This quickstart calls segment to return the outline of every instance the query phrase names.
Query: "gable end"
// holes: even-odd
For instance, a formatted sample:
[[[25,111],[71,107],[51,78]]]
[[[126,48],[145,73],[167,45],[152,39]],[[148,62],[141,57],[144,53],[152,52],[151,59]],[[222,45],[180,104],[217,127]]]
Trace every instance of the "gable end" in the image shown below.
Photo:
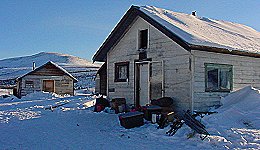
[[[18,80],[20,80],[24,77],[28,75],[37,75],[54,76],[59,76],[66,75],[70,77],[75,82],[79,81],[64,69],[56,64],[50,61],[45,64],[26,74],[18,78],[16,79]]]
[[[92,59],[94,61],[98,61],[105,62],[106,60],[106,56],[107,52],[115,46],[121,39],[126,33],[137,18],[138,16],[142,18],[152,25],[167,36],[180,45],[187,50],[191,51],[190,50],[189,44],[173,33],[163,26],[147,15],[144,12],[140,11],[140,7],[136,6],[131,6],[131,7],[123,17],[105,41],[94,55]]]

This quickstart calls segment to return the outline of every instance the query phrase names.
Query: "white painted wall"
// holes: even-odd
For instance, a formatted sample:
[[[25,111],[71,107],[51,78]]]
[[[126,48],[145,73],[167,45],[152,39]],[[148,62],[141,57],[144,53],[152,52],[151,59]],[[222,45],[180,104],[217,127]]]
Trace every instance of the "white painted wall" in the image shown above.
[[[113,98],[126,97],[127,103],[134,104],[135,97],[134,88],[135,90],[134,77],[134,60],[138,59],[137,42],[138,38],[138,30],[149,28],[149,45],[147,51],[147,57],[152,59],[154,61],[164,61],[165,87],[165,96],[173,97],[177,103],[177,108],[186,109],[190,109],[191,105],[191,71],[189,68],[189,63],[190,53],[145,21],[139,17],[120,41],[113,49],[108,52],[107,56],[107,60],[108,90],[114,88],[116,92],[108,92],[108,97],[112,99]],[[129,72],[129,82],[114,82],[114,64],[118,62],[124,62],[126,61],[130,61]]]

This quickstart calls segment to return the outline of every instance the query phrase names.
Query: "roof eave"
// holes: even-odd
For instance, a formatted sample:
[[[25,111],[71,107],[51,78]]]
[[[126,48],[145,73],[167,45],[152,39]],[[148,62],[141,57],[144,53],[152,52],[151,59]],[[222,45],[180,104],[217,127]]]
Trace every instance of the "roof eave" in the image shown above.
[[[211,52],[226,54],[237,55],[242,56],[246,56],[251,57],[260,58],[260,53],[255,53],[247,51],[233,50],[222,48],[208,46],[196,45],[190,45],[191,49],[194,50],[204,51]]]

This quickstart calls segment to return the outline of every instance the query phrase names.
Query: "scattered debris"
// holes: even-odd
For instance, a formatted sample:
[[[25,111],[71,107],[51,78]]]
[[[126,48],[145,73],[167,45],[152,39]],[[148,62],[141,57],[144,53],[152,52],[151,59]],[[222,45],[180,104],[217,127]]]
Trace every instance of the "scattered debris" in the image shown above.
[[[114,98],[116,99],[112,99],[111,104],[112,109],[116,110],[115,111],[115,113],[121,113],[126,111],[126,99],[124,98]]]
[[[197,120],[196,121],[195,117],[190,114],[190,111],[187,111],[183,116],[183,120],[184,120],[186,125],[187,125],[196,132],[200,134],[204,135],[206,136],[200,138],[203,140],[209,135],[210,135],[205,128],[205,126]]]
[[[3,98],[7,98],[11,96],[10,95],[2,95]]]
[[[200,116],[202,118],[206,115],[210,115],[215,113],[219,113],[215,111],[209,112],[211,111],[194,111],[195,114],[193,116],[195,117]]]
[[[165,115],[161,115],[161,117],[158,123],[159,126],[156,128],[161,129],[162,129],[167,126],[170,122],[173,122],[175,117],[178,117],[176,116],[175,116],[174,112],[171,112]]]
[[[172,105],[173,103],[173,99],[169,97],[163,97],[155,100],[151,100],[151,104],[154,105],[156,105],[162,107],[168,107]]]
[[[69,103],[70,101],[65,100],[65,101],[58,103],[54,105],[50,105],[49,107],[44,108],[44,110],[49,110],[54,111],[54,109]]]
[[[173,136],[177,131],[177,130],[181,128],[184,123],[184,121],[182,120],[177,119],[176,122],[175,120],[171,126],[170,125],[171,129],[165,133],[169,135],[169,136]]]
[[[128,129],[141,126],[144,125],[144,119],[143,121],[144,113],[140,112],[127,112],[129,113],[120,114],[118,115],[120,122],[121,126],[126,127],[124,128]]]
[[[105,98],[104,99],[103,95],[100,96],[102,97],[96,98],[96,103],[94,107],[94,112],[99,112],[103,111],[106,107],[110,107],[110,105],[109,101]]]

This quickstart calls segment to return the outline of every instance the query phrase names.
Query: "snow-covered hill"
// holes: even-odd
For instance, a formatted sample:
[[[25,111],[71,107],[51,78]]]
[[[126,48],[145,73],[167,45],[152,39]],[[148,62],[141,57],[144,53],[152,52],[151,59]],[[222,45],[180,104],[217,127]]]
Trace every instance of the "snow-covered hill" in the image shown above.
[[[93,69],[97,69],[100,65],[96,64],[94,64],[91,62],[84,59],[66,54],[54,53],[46,52],[42,52],[37,54],[29,56],[19,57],[0,60],[0,80],[4,80],[13,79],[18,77],[32,70],[32,63],[34,62],[36,63],[36,67],[38,67],[44,64],[49,61],[52,61],[56,63],[67,70],[69,72],[76,72],[89,70]]]
[[[97,65],[91,62],[81,58],[66,54],[55,53],[49,52],[40,52],[40,53],[29,56],[19,57],[12,58],[0,60],[0,68],[15,68],[28,67],[32,67],[32,62],[34,61],[38,67],[44,64],[48,61],[52,61],[58,64],[59,65],[68,65],[77,66],[92,67],[96,67]]]

